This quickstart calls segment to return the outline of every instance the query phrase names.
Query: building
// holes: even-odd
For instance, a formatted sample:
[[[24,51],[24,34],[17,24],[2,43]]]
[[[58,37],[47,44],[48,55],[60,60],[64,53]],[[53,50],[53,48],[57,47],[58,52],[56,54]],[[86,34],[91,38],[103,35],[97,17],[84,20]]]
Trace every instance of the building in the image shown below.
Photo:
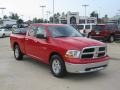
[[[65,15],[62,15],[59,19],[59,23],[66,24],[97,24],[97,18],[93,17],[91,17],[79,16],[79,12],[69,12]]]
[[[17,20],[12,19],[8,18],[7,19],[3,19],[2,22],[3,22],[3,26],[9,26],[17,24]]]
[[[109,19],[109,21],[107,23],[119,24],[120,26],[120,15],[117,15]]]

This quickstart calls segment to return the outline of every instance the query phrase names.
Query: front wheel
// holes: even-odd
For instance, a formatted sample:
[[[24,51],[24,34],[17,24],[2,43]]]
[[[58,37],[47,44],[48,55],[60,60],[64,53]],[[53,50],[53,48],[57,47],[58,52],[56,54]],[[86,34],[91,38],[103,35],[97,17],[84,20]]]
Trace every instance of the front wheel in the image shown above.
[[[23,55],[19,47],[19,45],[15,45],[14,50],[14,56],[16,60],[22,60],[23,59]]]
[[[57,77],[61,77],[65,75],[66,71],[65,67],[65,63],[64,62],[59,55],[54,55],[51,57],[50,64],[50,69],[53,75]]]

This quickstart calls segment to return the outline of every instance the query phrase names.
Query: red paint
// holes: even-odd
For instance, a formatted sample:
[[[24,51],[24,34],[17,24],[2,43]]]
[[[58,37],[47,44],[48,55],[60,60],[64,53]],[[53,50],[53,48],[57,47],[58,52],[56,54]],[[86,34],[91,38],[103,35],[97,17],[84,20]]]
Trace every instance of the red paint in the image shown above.
[[[56,24],[34,24],[29,27],[33,26],[44,26],[46,27],[46,31],[48,36],[48,39],[39,39],[35,37],[28,36],[28,33],[30,29],[30,27],[29,30],[28,30],[26,35],[13,34],[12,33],[10,39],[12,49],[13,48],[15,43],[17,43],[20,47],[21,50],[24,54],[41,61],[47,64],[49,64],[49,59],[50,55],[54,52],[58,53],[63,59],[66,62],[77,64],[85,64],[90,63],[101,62],[109,59],[109,57],[108,56],[97,59],[69,59],[65,57],[65,54],[67,50],[80,50],[84,48],[84,47],[93,46],[100,46],[105,45],[104,43],[94,40],[82,37],[72,37],[58,38],[54,38],[50,36],[52,35],[48,32],[48,28],[47,27],[51,25],[54,26],[56,26]],[[62,24],[58,26],[63,26]]]
[[[92,30],[89,34],[89,36],[92,36],[90,37],[96,39],[101,40],[109,40],[109,39],[111,35],[114,36],[114,39],[120,39],[120,27],[119,29],[117,25],[107,25],[103,24],[99,24],[95,26],[98,27],[102,27],[102,29],[101,30],[95,29]]]

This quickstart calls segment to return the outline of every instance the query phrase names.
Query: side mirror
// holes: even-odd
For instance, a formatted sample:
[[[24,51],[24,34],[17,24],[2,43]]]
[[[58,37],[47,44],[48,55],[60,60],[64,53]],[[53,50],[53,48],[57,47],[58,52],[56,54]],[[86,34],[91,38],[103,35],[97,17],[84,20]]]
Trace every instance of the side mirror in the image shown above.
[[[47,39],[47,36],[43,34],[37,34],[36,37],[42,39]]]

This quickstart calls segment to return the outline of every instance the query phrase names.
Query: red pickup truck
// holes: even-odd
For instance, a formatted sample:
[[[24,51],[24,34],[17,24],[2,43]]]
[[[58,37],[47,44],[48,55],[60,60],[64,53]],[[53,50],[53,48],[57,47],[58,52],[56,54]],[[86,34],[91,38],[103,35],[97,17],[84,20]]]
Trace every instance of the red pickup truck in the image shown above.
[[[85,73],[98,71],[103,69],[108,65],[108,61],[109,57],[107,54],[107,48],[106,44],[103,43],[95,40],[86,38],[81,35],[78,31],[71,26],[67,25],[59,24],[31,24],[26,33],[26,35],[22,33],[22,34],[17,33],[13,34],[11,34],[10,40],[12,49],[13,49],[16,60],[21,60],[23,59],[23,55],[26,55],[50,65],[50,69],[53,75],[57,77],[59,77],[64,76],[66,72],[73,73]]]

